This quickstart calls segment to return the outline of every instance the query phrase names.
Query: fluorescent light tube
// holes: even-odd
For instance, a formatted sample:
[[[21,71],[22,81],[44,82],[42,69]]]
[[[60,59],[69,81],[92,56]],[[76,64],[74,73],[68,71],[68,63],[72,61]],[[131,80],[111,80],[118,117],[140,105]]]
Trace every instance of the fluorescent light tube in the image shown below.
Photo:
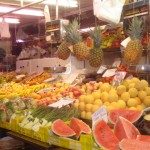
[[[13,18],[4,18],[0,18],[0,22],[2,22],[3,19],[4,19],[5,22],[12,24],[16,24],[20,23],[19,19]]]

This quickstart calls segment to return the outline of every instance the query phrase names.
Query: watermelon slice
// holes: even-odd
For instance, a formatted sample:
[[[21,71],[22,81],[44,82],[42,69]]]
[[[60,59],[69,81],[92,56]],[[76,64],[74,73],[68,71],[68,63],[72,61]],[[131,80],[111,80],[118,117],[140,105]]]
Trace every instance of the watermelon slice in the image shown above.
[[[83,121],[73,117],[70,122],[70,126],[73,131],[74,129],[75,134],[76,132],[76,137],[79,138],[80,134],[83,133],[87,134],[91,134],[91,132],[92,132],[90,127],[85,123]]]
[[[140,135],[140,133],[136,127],[129,121],[126,119],[122,117],[119,117],[115,125],[114,132],[116,136],[120,141],[125,138],[132,139],[136,139],[137,135]]]
[[[150,150],[150,143],[145,142],[136,140],[137,139],[123,139],[119,144],[120,149],[123,150]]]
[[[137,138],[137,140],[145,142],[149,142],[150,144],[150,136],[146,135],[138,135]]]
[[[93,130],[93,135],[96,142],[99,146],[105,149],[110,150],[116,150],[120,147],[118,145],[119,141],[110,128],[104,120],[101,120],[99,121],[94,125]]]
[[[133,123],[134,122],[138,120],[141,116],[143,112],[139,110],[111,110],[108,115],[109,121],[113,124],[115,124],[117,120],[119,117],[120,116],[127,119],[128,120]]]
[[[51,130],[57,135],[63,137],[71,137],[76,135],[76,134],[66,123],[65,125],[65,121],[64,123],[61,119],[58,119],[52,123]]]

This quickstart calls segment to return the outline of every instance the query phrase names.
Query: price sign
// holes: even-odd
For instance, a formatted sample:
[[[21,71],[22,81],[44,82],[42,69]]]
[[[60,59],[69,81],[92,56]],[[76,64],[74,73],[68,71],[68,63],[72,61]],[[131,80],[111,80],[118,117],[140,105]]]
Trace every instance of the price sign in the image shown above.
[[[123,80],[125,78],[126,74],[126,72],[120,71],[116,72],[115,75],[114,80]]]
[[[103,66],[100,66],[100,67],[97,72],[99,74],[103,73],[107,68]]]
[[[128,43],[131,39],[129,36],[128,38],[127,38],[121,42],[121,45],[126,48],[126,47]]]
[[[55,89],[55,87],[51,87],[53,88],[45,88],[38,91],[37,93],[41,93],[51,91]]]
[[[108,122],[108,118],[106,108],[106,106],[102,106],[101,108],[96,111],[96,112],[92,114],[92,123],[93,127],[94,125],[97,121],[102,119],[106,122]]]
[[[54,103],[49,105],[49,107],[60,108],[67,105],[72,104],[74,101],[74,99],[72,99],[64,97],[65,98],[63,98],[58,101]]]
[[[108,69],[103,75],[102,77],[109,77],[114,76],[117,69]]]

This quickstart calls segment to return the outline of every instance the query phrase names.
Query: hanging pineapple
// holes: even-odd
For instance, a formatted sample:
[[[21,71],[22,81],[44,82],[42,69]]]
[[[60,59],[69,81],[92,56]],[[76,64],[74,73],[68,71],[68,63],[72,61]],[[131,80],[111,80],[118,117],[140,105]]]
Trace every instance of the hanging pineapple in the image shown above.
[[[90,50],[89,60],[89,64],[93,67],[98,67],[102,64],[103,58],[103,52],[101,48],[100,47],[102,42],[101,39],[101,32],[100,27],[95,27],[93,31],[92,29],[89,33],[91,38],[93,39],[94,43],[94,48]]]
[[[142,53],[143,47],[141,43],[142,35],[142,31],[143,29],[142,24],[142,20],[140,18],[134,17],[132,20],[132,21],[129,26],[129,29],[128,33],[131,39],[131,41],[129,41],[126,48],[125,47],[124,58],[125,62],[129,64],[138,64],[139,61],[142,55]]]
[[[67,26],[63,26],[66,28],[66,40],[70,42],[73,46],[73,51],[74,55],[78,58],[76,59],[83,60],[84,60],[88,58],[89,54],[89,48],[84,44],[82,40],[81,33],[78,31],[80,27],[80,25],[79,25],[77,20],[75,19],[72,23],[71,22],[67,28]]]

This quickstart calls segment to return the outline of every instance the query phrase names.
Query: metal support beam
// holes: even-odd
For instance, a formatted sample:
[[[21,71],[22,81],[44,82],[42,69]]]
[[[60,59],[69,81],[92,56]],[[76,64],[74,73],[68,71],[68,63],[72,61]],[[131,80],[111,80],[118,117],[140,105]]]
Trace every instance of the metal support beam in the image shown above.
[[[26,5],[22,7],[19,7],[11,11],[1,14],[0,17],[3,16],[13,13],[13,12],[21,10],[28,7],[42,2],[46,0],[40,0],[35,2],[34,2]]]

